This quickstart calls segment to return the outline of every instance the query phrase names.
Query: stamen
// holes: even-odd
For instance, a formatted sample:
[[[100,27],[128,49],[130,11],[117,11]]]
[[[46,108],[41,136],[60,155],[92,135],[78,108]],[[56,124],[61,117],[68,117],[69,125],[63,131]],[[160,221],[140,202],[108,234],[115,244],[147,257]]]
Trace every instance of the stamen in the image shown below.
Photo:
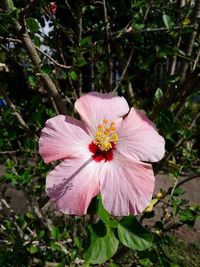
[[[103,125],[101,124],[98,125],[98,129],[96,132],[96,138],[95,142],[94,142],[101,151],[108,151],[113,148],[113,146],[117,143],[118,139],[118,136],[116,132],[115,122],[110,122],[109,124],[107,119],[104,119],[103,121]]]

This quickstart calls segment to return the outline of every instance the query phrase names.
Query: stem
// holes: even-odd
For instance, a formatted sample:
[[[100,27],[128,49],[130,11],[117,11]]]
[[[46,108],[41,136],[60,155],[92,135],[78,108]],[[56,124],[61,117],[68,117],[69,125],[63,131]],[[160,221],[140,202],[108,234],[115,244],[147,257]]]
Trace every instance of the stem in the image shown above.
[[[106,0],[103,0],[104,16],[106,30],[107,46],[108,63],[108,91],[112,91],[112,66],[111,49],[111,39],[110,26],[108,18],[106,3]]]
[[[189,34],[186,44],[185,51],[185,55],[186,53],[187,57],[190,57],[192,53],[194,43],[197,35],[197,30],[195,26],[195,30]],[[200,1],[198,0],[195,1],[195,5],[194,7],[192,16],[191,23],[195,25],[197,21],[197,20],[200,16]],[[188,67],[188,62],[184,61],[181,66],[180,71],[180,82],[184,81],[185,79]]]
[[[35,47],[31,39],[25,26],[24,17],[25,14],[30,13],[31,9],[35,7],[37,1],[33,0],[30,4],[21,11],[20,16],[20,24],[17,20],[13,20],[13,24],[17,32],[18,36],[24,47],[36,70],[36,75],[39,77],[45,88],[48,92],[50,96],[52,96],[60,113],[65,114],[67,114],[67,109],[65,104],[62,98],[57,89],[55,84],[48,74],[45,74],[40,71],[41,64],[41,60]],[[8,3],[8,0],[5,0],[6,3]]]

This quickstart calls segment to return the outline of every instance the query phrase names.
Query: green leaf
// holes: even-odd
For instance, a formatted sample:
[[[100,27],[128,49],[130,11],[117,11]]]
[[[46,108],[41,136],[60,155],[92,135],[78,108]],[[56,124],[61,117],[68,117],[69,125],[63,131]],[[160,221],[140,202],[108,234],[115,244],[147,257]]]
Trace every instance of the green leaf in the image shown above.
[[[40,71],[45,74],[47,74],[51,76],[53,72],[54,68],[52,64],[43,64],[45,65],[41,66]]]
[[[174,22],[172,20],[171,16],[165,14],[162,16],[163,20],[163,21],[168,30],[172,29],[173,25],[174,27]]]
[[[14,5],[12,0],[8,0],[6,1],[8,8],[8,10],[9,12],[15,9]]]
[[[37,21],[33,18],[27,18],[26,21],[26,25],[29,30],[33,33],[35,33],[39,31],[39,25]]]
[[[51,245],[51,249],[54,251],[61,251],[61,249],[60,245],[56,243],[52,243]]]
[[[87,250],[85,251],[84,256],[86,263],[97,264],[101,264],[112,257],[117,251],[119,242],[110,228],[110,227],[104,225],[102,221],[100,221],[100,222],[93,226],[89,225],[89,230],[91,238],[91,241],[89,246]]]
[[[92,38],[93,37],[89,36],[87,37],[86,37],[80,40],[80,46],[82,47],[86,46],[86,47],[91,44],[92,40]]]
[[[158,88],[157,89],[155,93],[155,100],[157,101],[161,101],[159,100],[163,97],[163,93],[162,89]]]
[[[38,252],[38,248],[36,246],[32,245],[28,248],[28,251],[32,254],[34,254]]]
[[[78,67],[81,67],[87,65],[87,63],[85,59],[83,58],[85,57],[80,57],[78,58],[76,63]]]
[[[69,75],[72,80],[77,80],[78,76],[77,78],[77,75],[75,71],[71,71],[70,70]]]
[[[102,204],[101,198],[102,197],[98,196],[98,206],[97,213],[98,215],[104,223],[114,228],[116,228],[118,224],[118,221],[114,220],[111,219],[109,214],[104,208]]]
[[[183,195],[186,191],[183,189],[179,187],[178,187],[174,190],[173,194],[174,196],[178,196]]]
[[[195,221],[196,217],[195,212],[190,209],[186,209],[184,210],[181,212],[180,212],[179,216],[179,220],[183,222],[191,222]]]
[[[118,227],[118,234],[119,238],[123,245],[132,249],[140,251],[150,248],[152,244],[153,240],[153,235],[139,223],[135,217],[130,216],[124,218],[119,222]]]
[[[37,80],[35,76],[28,76],[28,84],[32,87],[34,87],[32,88],[36,87]]]
[[[51,232],[51,235],[54,240],[58,240],[60,236],[60,233],[59,228],[55,227],[54,227]]]

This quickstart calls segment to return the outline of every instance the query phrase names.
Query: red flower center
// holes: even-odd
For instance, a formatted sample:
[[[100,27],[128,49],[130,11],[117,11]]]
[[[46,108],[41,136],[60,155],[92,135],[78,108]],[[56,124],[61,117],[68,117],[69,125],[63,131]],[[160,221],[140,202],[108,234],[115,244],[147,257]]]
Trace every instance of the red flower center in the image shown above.
[[[108,151],[104,151],[100,150],[98,146],[93,142],[89,144],[89,148],[90,152],[94,153],[93,154],[92,156],[95,161],[98,162],[103,161],[101,160],[110,161],[113,159],[113,154],[114,144],[112,144],[112,149],[111,147]]]

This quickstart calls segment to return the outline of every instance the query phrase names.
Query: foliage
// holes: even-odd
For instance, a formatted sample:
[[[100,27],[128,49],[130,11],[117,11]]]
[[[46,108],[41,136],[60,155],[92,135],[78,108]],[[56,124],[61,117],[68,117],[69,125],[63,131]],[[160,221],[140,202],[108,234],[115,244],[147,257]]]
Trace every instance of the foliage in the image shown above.
[[[94,1],[90,0],[56,1],[57,11],[47,0],[19,1],[5,0],[0,2],[0,121],[1,125],[0,138],[0,166],[3,172],[1,177],[0,254],[0,266],[87,266],[95,264],[99,266],[167,266],[172,267],[185,265],[182,254],[186,253],[187,266],[198,266],[199,247],[193,247],[196,257],[189,262],[191,244],[183,244],[177,251],[176,240],[170,236],[179,229],[188,225],[188,232],[194,225],[200,214],[200,206],[190,204],[185,198],[180,177],[185,176],[185,182],[200,175],[199,159],[200,119],[199,37],[199,1],[165,1],[161,0],[147,1],[140,0],[132,1]],[[60,113],[76,116],[73,110],[73,103],[81,94],[93,90],[107,92],[113,91],[118,94],[125,96],[129,104],[146,111],[166,140],[166,157],[154,167],[155,172],[166,171],[174,182],[174,186],[155,196],[143,214],[136,217],[114,218],[103,208],[100,196],[92,200],[88,216],[80,217],[63,215],[54,210],[46,197],[44,187],[46,174],[53,166],[45,165],[38,154],[38,138],[46,120]],[[24,194],[25,210],[18,211],[7,196],[9,187],[16,193]],[[160,210],[159,218],[155,217],[155,208]],[[49,31],[45,32],[45,24]],[[153,225],[148,222],[153,219]]]

